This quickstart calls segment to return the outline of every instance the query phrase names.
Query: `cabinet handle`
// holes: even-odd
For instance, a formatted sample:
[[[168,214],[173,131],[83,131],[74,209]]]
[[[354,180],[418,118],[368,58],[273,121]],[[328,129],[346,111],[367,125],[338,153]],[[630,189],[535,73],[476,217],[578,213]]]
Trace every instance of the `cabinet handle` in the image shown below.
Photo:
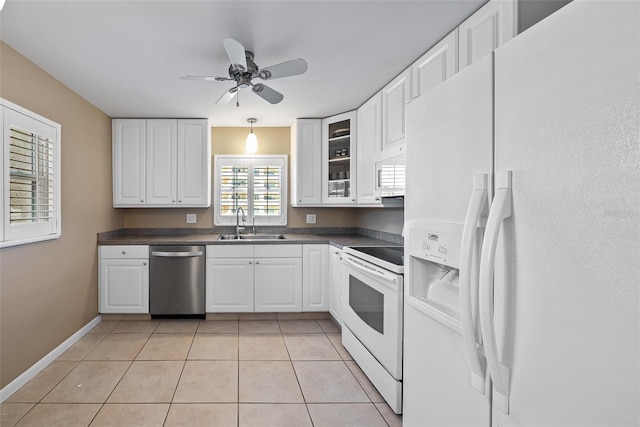
[[[175,200],[172,200],[172,203],[175,203]]]
[[[182,203],[182,200],[179,200],[178,203]]]
[[[257,262],[256,260],[256,264],[259,264],[258,260]]]
[[[126,255],[126,251],[122,251],[122,254],[125,255]]]
[[[298,202],[301,203],[302,202],[302,198],[301,200],[300,198]]]
[[[142,265],[145,266],[148,264],[145,262],[144,261]]]
[[[252,265],[254,263],[251,261],[249,261],[249,265]]]
[[[144,203],[144,199],[143,201],[141,198],[140,203]]]

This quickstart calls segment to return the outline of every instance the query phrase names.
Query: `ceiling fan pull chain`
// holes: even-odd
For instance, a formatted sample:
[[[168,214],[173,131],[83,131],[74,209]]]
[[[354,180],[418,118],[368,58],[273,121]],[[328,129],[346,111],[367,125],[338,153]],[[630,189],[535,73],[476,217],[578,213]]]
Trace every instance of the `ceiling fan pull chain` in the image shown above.
[[[238,90],[236,93],[236,107],[239,108],[239,95],[240,91]]]

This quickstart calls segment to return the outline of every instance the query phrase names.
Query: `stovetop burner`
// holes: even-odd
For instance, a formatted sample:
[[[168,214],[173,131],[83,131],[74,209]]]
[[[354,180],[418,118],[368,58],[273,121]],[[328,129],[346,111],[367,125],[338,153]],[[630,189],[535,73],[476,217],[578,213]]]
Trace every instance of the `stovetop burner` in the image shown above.
[[[403,266],[404,264],[404,248],[391,246],[385,247],[379,246],[372,246],[368,247],[364,246],[358,247],[350,247],[355,250],[372,256],[381,259],[385,261],[396,265]]]
[[[402,274],[404,270],[404,248],[401,246],[353,246],[351,247],[345,247],[344,252],[352,255],[369,262],[370,263],[396,273]]]

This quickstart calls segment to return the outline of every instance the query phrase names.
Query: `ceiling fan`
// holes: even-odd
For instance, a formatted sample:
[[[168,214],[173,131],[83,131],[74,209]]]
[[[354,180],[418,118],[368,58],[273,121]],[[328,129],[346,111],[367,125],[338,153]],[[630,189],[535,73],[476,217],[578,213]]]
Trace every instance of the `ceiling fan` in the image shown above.
[[[260,69],[254,61],[253,52],[245,50],[242,44],[231,38],[224,38],[223,44],[231,63],[228,73],[229,77],[204,76],[186,75],[180,76],[181,79],[186,80],[227,81],[235,81],[236,85],[227,91],[215,104],[222,104],[227,103],[237,94],[239,89],[250,87],[254,93],[272,104],[278,104],[284,97],[281,93],[261,83],[253,83],[251,79],[258,78],[264,80],[271,80],[305,73],[308,67],[307,62],[303,59],[299,58],[284,62]]]

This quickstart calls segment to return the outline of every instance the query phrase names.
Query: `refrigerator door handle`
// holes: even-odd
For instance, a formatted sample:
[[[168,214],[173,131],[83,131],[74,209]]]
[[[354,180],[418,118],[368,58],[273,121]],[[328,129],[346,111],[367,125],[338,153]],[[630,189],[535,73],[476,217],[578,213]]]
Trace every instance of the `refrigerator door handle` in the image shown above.
[[[485,393],[485,383],[486,363],[482,348],[482,338],[479,333],[478,314],[478,271],[474,267],[473,258],[478,232],[478,224],[482,216],[486,215],[488,204],[488,194],[487,190],[488,174],[479,174],[474,177],[474,191],[468,209],[462,239],[459,281],[461,317],[464,344],[471,371],[471,383],[474,389],[483,394]]]
[[[479,289],[479,303],[480,321],[486,359],[494,390],[493,397],[493,405],[505,413],[509,414],[509,392],[510,370],[500,359],[498,354],[494,320],[494,267],[497,243],[502,223],[506,219],[512,216],[511,171],[503,171],[496,174],[496,186],[495,195],[488,218],[487,225],[482,247],[480,266]]]

